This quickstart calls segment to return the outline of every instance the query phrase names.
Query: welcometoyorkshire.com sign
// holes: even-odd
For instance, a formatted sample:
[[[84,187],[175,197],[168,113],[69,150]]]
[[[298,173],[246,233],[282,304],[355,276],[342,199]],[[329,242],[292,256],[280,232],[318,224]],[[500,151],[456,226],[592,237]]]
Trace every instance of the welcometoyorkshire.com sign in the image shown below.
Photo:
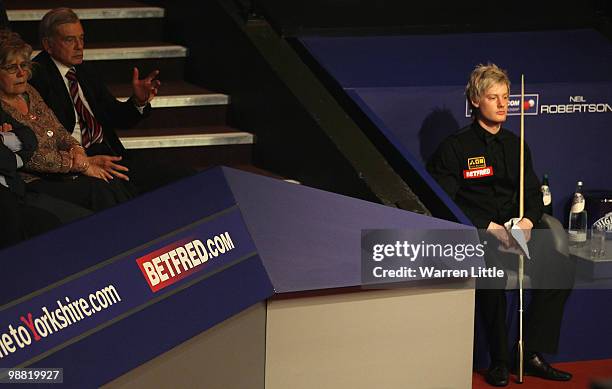
[[[186,227],[108,260],[56,284],[0,307],[0,367],[25,367],[123,319],[175,293],[256,255],[255,247],[245,226],[238,208],[234,206]]]

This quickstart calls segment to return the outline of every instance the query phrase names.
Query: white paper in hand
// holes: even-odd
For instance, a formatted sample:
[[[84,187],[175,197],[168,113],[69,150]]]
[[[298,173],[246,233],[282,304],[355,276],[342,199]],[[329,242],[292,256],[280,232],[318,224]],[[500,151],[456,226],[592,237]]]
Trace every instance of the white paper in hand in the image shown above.
[[[523,254],[529,259],[530,259],[529,251],[525,235],[522,230],[517,224],[521,220],[518,218],[513,218],[504,224],[504,225],[518,245]]]

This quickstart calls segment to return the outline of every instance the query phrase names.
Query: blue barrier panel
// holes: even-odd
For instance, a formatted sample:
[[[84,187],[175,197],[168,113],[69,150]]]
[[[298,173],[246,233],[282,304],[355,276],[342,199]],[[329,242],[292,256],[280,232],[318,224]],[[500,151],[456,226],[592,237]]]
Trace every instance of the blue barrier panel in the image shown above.
[[[257,302],[264,300],[271,294],[270,286],[262,282],[266,275],[259,258],[254,256],[209,278],[184,289],[140,311],[136,311],[129,316],[95,333],[90,335],[36,363],[31,367],[64,367],[64,378],[67,387],[80,388],[97,387],[138,366],[150,359],[186,341]]]
[[[225,169],[228,180],[277,293],[293,292],[344,287],[358,287],[362,285],[361,252],[362,231],[370,229],[439,230],[464,231],[465,243],[478,242],[477,231],[472,227],[315,189],[230,169]],[[456,266],[467,266],[467,260],[465,264],[456,262]]]
[[[272,286],[221,169],[217,168],[175,184],[0,252],[0,260],[12,276],[2,282],[2,305],[0,309],[0,367],[64,367],[64,381],[67,386],[80,388],[98,386],[160,354],[248,307],[267,298],[273,293]]]
[[[155,191],[96,215],[62,227],[52,232],[0,251],[3,273],[14,275],[0,283],[0,305],[45,287],[52,283],[149,242],[154,239],[196,222],[207,216],[221,211],[235,205],[235,201],[220,169],[209,171]],[[27,282],[22,278],[27,275]]]

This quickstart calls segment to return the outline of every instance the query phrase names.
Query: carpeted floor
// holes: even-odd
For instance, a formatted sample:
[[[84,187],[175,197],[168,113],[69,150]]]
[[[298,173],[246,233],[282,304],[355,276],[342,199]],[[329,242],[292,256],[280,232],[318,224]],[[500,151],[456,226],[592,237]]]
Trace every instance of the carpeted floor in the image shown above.
[[[522,385],[516,383],[516,376],[511,376],[510,384],[505,388],[536,389],[588,389],[593,381],[599,380],[604,381],[608,381],[612,380],[612,359],[601,360],[561,363],[552,365],[559,369],[570,372],[574,375],[572,380],[568,382],[558,382],[543,380],[536,377],[526,376]],[[484,379],[483,372],[475,372],[473,375],[473,389],[490,389],[494,387],[488,385]]]

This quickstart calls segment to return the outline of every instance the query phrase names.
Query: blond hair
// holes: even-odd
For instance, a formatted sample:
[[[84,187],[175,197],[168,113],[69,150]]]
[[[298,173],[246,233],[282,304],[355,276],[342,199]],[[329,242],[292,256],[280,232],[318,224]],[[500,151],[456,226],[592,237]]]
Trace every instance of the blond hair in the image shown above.
[[[495,84],[506,84],[509,92],[510,88],[510,81],[507,72],[491,62],[486,65],[482,64],[477,65],[471,74],[465,90],[466,98],[469,106],[472,110],[472,115],[473,117],[478,109],[471,103],[480,99],[486,92],[489,88]]]

